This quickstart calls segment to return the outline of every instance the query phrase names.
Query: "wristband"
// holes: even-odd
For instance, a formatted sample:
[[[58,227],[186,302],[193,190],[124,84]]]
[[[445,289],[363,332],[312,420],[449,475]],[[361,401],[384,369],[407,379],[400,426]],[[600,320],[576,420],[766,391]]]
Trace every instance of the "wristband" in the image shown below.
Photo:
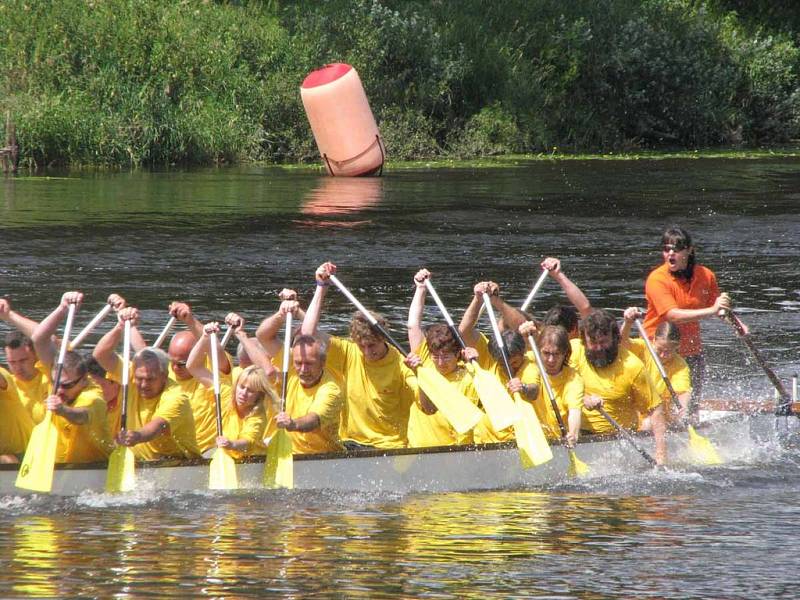
[[[331,284],[327,281],[325,281],[315,280],[315,282],[316,286],[321,287],[327,287]]]

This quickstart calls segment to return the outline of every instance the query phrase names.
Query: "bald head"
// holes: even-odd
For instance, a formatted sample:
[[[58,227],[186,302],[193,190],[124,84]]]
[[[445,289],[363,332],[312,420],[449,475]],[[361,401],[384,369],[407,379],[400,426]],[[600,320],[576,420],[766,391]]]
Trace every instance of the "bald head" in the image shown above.
[[[194,334],[188,331],[181,331],[174,335],[168,347],[168,353],[173,371],[177,379],[182,380],[191,378],[191,375],[186,368],[186,362],[192,349],[197,341],[197,339]]]

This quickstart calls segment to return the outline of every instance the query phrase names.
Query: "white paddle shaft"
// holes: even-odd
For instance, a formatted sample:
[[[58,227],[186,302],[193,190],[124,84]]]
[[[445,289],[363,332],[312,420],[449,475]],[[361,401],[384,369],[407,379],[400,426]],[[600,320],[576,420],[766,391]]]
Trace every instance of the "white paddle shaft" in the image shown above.
[[[109,313],[113,308],[111,304],[106,304],[97,314],[71,342],[69,347],[74,350],[78,348],[84,340]]]
[[[68,305],[68,312],[65,326],[58,357],[58,364],[63,364],[66,352],[69,345],[69,336],[71,332],[76,308],[75,304],[72,303]]]
[[[545,281],[549,273],[548,269],[543,269],[541,274],[531,290],[529,294],[523,303],[521,307],[521,311],[526,311],[532,302],[535,296]]]
[[[123,386],[127,387],[129,379],[129,368],[131,344],[131,320],[126,320],[124,324],[123,349],[122,380]]]
[[[217,334],[213,331],[209,336],[210,349],[212,366],[212,373],[214,392],[217,397],[220,393],[219,360],[217,343],[218,344]]]
[[[283,376],[286,377],[289,369],[289,360],[290,344],[292,324],[292,314],[288,313],[286,316],[284,341],[283,346],[283,355],[282,368]]]
[[[228,325],[225,333],[220,343],[220,347],[224,350],[228,343],[233,332],[233,328],[229,325]]]
[[[176,321],[176,317],[172,316],[168,321],[164,328],[154,343],[152,347],[155,348],[159,348],[162,344],[174,325]]]
[[[499,349],[503,350],[504,345],[497,320],[491,305],[491,301],[488,295],[484,292],[482,295],[483,301],[492,326],[494,336]]]
[[[371,325],[377,325],[377,320],[353,295],[338,279],[335,275],[330,275],[329,278],[357,309],[367,318]]]
[[[426,288],[430,294],[440,311],[444,317],[447,323],[450,327],[454,327],[454,323],[451,317],[431,283],[429,279],[425,279],[425,284]]]

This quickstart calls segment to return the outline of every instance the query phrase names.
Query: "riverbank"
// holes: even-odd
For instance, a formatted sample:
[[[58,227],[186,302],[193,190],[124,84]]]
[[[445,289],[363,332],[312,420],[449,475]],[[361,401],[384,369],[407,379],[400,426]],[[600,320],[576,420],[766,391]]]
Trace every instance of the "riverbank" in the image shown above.
[[[555,147],[566,155],[631,153],[670,148],[756,148],[800,138],[800,50],[791,20],[760,20],[756,10],[740,18],[723,0],[574,0],[511,0],[489,6],[478,0],[411,3],[388,0],[333,0],[326,2],[161,3],[154,0],[66,0],[54,4],[9,0],[0,4],[0,111],[9,111],[17,125],[21,166],[33,170],[55,165],[207,165],[243,162],[291,163],[316,161],[317,151],[299,99],[298,86],[307,72],[327,62],[347,61],[358,69],[392,160],[448,160],[524,154],[552,154]]]

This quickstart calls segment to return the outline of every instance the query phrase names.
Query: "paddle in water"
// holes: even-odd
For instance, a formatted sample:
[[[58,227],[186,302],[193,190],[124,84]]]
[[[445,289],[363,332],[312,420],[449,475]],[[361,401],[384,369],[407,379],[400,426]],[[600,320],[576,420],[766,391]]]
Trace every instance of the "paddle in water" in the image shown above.
[[[16,487],[41,492],[50,492],[52,488],[55,461],[58,443],[58,431],[52,420],[52,411],[47,410],[43,421],[33,428],[15,483]],[[68,313],[61,342],[57,363],[56,373],[53,383],[53,394],[57,393],[61,381],[64,359],[67,350],[76,308],[76,304],[72,303],[68,307]]]
[[[112,452],[109,458],[105,489],[108,493],[127,492],[135,489],[135,458],[132,448],[124,445],[118,445]],[[131,321],[126,319],[125,323],[123,343],[122,384],[122,401],[120,423],[120,432],[123,436],[127,429],[127,420],[131,339]]]
[[[462,394],[442,375],[434,368],[421,365],[416,370],[417,380],[420,387],[431,401],[459,434],[463,434],[471,430],[482,419],[483,414],[467,397]],[[352,294],[339,280],[336,276],[331,274],[330,279],[337,287],[383,337],[404,356],[408,354],[404,349],[377,320]]]
[[[717,451],[708,439],[696,432],[695,428],[686,420],[689,447],[692,453],[699,462],[711,465],[722,464],[722,460]],[[674,405],[677,410],[682,410],[682,406],[679,400],[676,392],[656,351],[648,337],[640,318],[636,318],[634,322],[653,360],[657,367],[661,377],[665,384],[670,395]]]
[[[285,428],[278,428],[268,446],[263,480],[266,487],[273,488],[280,487],[290,489],[294,488],[293,451],[291,438]],[[281,412],[285,412],[287,396],[289,371],[289,359],[291,350],[292,314],[287,312],[286,316],[282,363]]]
[[[472,377],[473,383],[483,406],[495,430],[500,431],[512,425],[519,417],[513,400],[506,389],[496,377],[478,365],[477,360],[473,359],[466,365]],[[425,284],[427,289],[443,316],[449,328],[463,350],[468,347],[455,324],[429,279],[425,279]]]
[[[217,490],[222,489],[227,490],[239,488],[235,461],[225,449],[217,447],[210,462],[209,489]],[[218,341],[216,332],[212,331],[209,335],[210,350],[211,354],[213,384],[215,400],[217,434],[220,438],[223,434],[219,368]]]
[[[765,360],[753,342],[748,331],[736,314],[733,311],[729,310],[724,313],[723,317],[734,329],[738,337],[748,349],[758,364],[764,371],[770,381],[777,391],[779,396],[776,414],[780,416],[788,416],[792,414],[792,399],[780,380],[774,372],[767,364]]]
[[[568,443],[567,429],[562,416],[550,381],[543,362],[539,348],[533,336],[529,335],[528,340],[530,346],[533,352],[552,410],[557,420],[561,435],[562,443],[567,450],[570,464],[568,472],[570,476],[580,476],[587,475],[590,471],[589,466],[578,458],[574,448]]]
[[[513,398],[520,418],[513,425],[523,467],[527,468],[545,463],[553,458],[553,454],[532,404],[522,399],[519,393],[514,393]],[[508,351],[503,340],[488,294],[483,293],[483,302],[490,320],[496,343],[501,353],[503,365],[510,380],[514,377],[509,360]]]
[[[624,428],[600,405],[597,405],[594,410],[597,410],[617,431],[652,467],[656,467],[657,463],[655,459],[637,442],[632,434],[628,430]]]

